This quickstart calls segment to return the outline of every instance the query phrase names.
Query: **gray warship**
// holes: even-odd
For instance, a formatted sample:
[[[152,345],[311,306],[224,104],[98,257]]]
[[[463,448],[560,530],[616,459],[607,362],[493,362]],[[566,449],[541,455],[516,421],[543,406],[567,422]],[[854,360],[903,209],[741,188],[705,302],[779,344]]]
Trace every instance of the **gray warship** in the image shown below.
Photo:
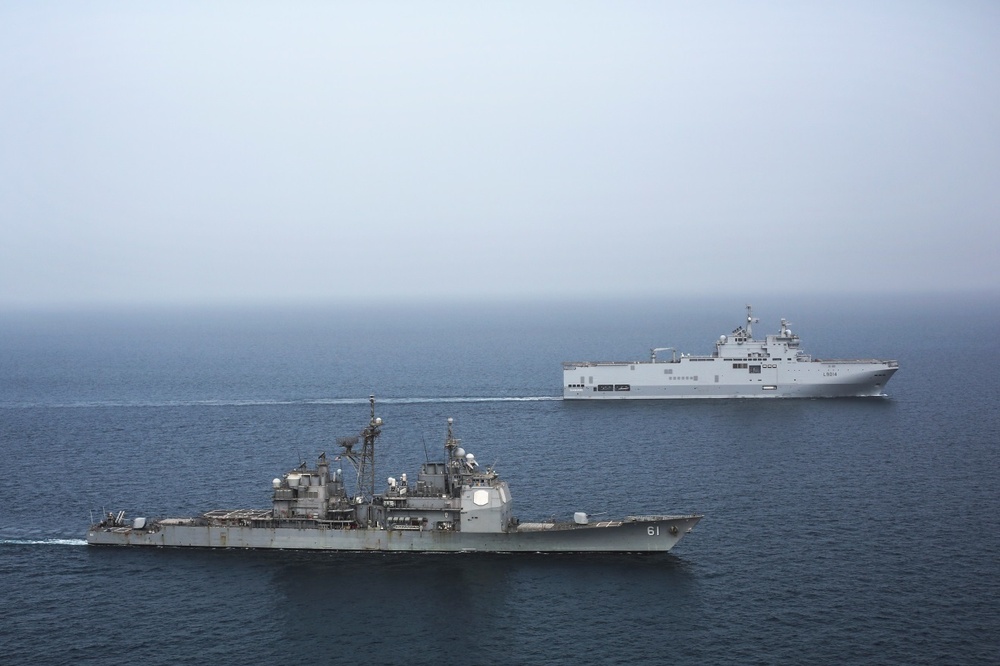
[[[404,474],[398,479],[388,478],[385,493],[375,495],[375,448],[383,423],[375,414],[375,396],[370,397],[371,419],[360,435],[337,440],[342,452],[331,461],[322,453],[313,469],[303,465],[273,480],[272,509],[213,510],[196,517],[148,519],[142,516],[127,520],[124,511],[111,512],[88,529],[86,542],[96,546],[126,546],[405,552],[572,553],[668,552],[700,521],[702,515],[635,515],[616,520],[594,520],[584,512],[576,512],[571,521],[521,522],[513,515],[511,491],[492,466],[484,469],[453,435],[452,419],[448,419],[444,461],[423,463],[414,482]],[[331,469],[331,462],[349,460],[356,471],[356,494],[348,494],[342,468]]]
[[[899,368],[896,360],[866,359],[816,359],[800,349],[800,338],[790,330],[787,320],[781,319],[779,332],[761,340],[753,339],[752,324],[756,323],[751,306],[747,305],[746,324],[719,338],[711,355],[677,354],[675,347],[652,348],[649,360],[594,362],[563,362],[563,399],[570,400],[724,398],[800,398],[883,397],[885,385]],[[662,358],[658,353],[671,351],[669,359]]]

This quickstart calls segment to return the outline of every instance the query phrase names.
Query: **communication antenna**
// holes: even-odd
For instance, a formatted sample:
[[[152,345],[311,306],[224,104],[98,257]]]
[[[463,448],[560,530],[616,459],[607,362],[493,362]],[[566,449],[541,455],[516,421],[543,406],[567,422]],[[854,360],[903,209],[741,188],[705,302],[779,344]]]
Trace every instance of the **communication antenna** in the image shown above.
[[[754,318],[752,314],[752,306],[748,303],[746,307],[747,311],[747,320],[746,331],[748,339],[752,339],[752,323],[758,323],[759,319]]]
[[[453,424],[453,418],[449,417],[447,420],[447,434],[445,443],[445,447],[448,453],[447,457],[449,461],[454,457],[454,451],[460,446],[460,440],[453,437],[453,432],[452,428]]]
[[[375,416],[375,398],[372,394],[369,399],[371,408],[370,424],[361,432],[360,437],[362,444],[362,449],[360,453],[356,452],[353,447],[360,441],[358,436],[338,438],[338,443],[344,450],[344,456],[350,461],[357,471],[357,495],[365,502],[371,502],[375,493],[375,444],[380,432],[382,424],[382,419]]]

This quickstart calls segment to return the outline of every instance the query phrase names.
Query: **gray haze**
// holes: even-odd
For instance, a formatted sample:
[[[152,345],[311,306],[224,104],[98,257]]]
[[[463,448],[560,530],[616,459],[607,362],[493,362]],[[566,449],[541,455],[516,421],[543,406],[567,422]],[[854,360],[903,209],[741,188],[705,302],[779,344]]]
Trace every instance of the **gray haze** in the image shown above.
[[[998,290],[1000,279],[1000,3],[992,2],[391,2],[207,3],[4,2],[0,14],[0,304],[258,302],[435,297],[466,298],[707,294],[803,293]]]

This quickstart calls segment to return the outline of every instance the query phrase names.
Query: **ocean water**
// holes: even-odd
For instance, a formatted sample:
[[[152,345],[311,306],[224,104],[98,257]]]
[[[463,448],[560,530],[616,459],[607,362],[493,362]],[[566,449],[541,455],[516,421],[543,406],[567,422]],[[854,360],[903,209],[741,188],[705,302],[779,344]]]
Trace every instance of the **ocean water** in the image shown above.
[[[561,360],[645,358],[653,345],[706,354],[715,338],[742,323],[744,303],[734,299],[271,308],[48,312],[4,312],[0,321],[0,664],[193,663],[650,664],[996,664],[1000,653],[1000,415],[1000,297],[979,295],[763,299],[755,303],[758,337],[775,330],[785,316],[814,356],[898,358],[901,366],[882,400],[704,401],[580,404],[560,400]],[[337,436],[357,433],[367,421],[369,393],[385,423],[377,461],[379,478],[415,470],[426,454],[440,453],[449,416],[462,445],[509,480],[521,520],[590,513],[700,512],[706,518],[671,554],[654,556],[385,555],[89,548],[81,541],[92,516],[111,509],[147,516],[190,515],[213,508],[267,507],[271,479],[322,451],[335,452]]]

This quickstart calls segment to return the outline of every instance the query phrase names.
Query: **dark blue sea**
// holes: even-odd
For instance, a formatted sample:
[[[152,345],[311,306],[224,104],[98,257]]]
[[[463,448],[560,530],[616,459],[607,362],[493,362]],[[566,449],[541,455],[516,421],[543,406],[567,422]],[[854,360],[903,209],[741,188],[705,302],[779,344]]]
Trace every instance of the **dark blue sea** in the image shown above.
[[[743,323],[745,301],[738,298],[362,305],[236,308],[155,308],[0,312],[0,664],[358,664],[997,664],[1000,656],[1000,297],[969,295],[762,298],[754,301],[757,337],[775,331],[784,316],[813,356],[896,358],[901,366],[882,399],[569,403],[560,400],[561,360],[641,360],[654,345],[707,354],[716,338]],[[378,453],[378,479],[415,471],[427,452],[440,454],[449,416],[465,448],[508,478],[521,520],[591,514],[700,512],[706,517],[671,554],[650,556],[396,555],[90,548],[82,542],[89,521],[103,510],[124,509],[132,516],[185,516],[212,508],[267,507],[271,479],[324,451],[336,452],[336,437],[358,433],[367,421],[369,393],[385,423]]]

